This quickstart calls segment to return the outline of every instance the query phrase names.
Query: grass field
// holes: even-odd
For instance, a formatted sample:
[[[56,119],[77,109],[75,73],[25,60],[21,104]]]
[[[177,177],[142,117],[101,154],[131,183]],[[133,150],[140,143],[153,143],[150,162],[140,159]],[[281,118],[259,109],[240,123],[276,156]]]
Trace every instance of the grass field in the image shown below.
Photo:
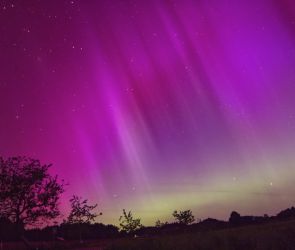
[[[238,228],[204,232],[181,234],[170,236],[166,236],[151,238],[125,239],[114,243],[107,248],[109,250],[133,250],[137,249],[144,250],[219,250],[295,250],[295,220],[284,222],[275,222],[262,225],[258,225],[246,226]]]
[[[203,232],[194,232],[182,234],[168,235],[156,237],[134,238],[127,238],[111,240],[97,241],[93,241],[87,242],[81,245],[79,242],[70,241],[56,244],[54,248],[52,242],[44,242],[43,245],[39,250],[44,249],[68,249],[91,250],[165,250],[248,250],[295,250],[295,220],[291,220],[287,221],[275,222],[260,225],[242,226],[244,227]],[[3,243],[3,250],[21,250],[26,249],[21,243]],[[39,243],[35,243],[35,247],[42,245]]]

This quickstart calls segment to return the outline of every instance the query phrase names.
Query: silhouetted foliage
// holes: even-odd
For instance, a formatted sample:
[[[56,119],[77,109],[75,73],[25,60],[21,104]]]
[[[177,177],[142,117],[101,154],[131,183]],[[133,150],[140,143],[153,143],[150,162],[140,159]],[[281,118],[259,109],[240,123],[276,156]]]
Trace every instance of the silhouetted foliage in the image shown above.
[[[158,219],[155,223],[155,227],[163,227],[163,226],[168,224],[168,222],[162,222],[159,220]]]
[[[295,208],[293,207],[286,209],[282,211],[277,214],[277,217],[281,219],[285,219],[295,217]]]
[[[62,237],[67,240],[75,240],[79,239],[81,232],[82,229],[83,233],[83,239],[87,240],[88,239],[99,239],[110,238],[114,238],[119,236],[119,232],[117,227],[112,225],[105,225],[100,223],[88,224],[84,224],[63,224],[59,227],[58,231],[58,235]]]
[[[207,218],[197,223],[192,225],[192,229],[195,225],[197,229],[202,231],[213,230],[224,228],[225,228],[227,224],[226,222],[211,218]]]
[[[194,216],[192,215],[192,211],[190,210],[179,211],[179,213],[176,209],[172,214],[175,219],[176,219],[178,223],[188,225],[194,222],[195,220]]]
[[[88,227],[84,224],[89,224],[93,221],[94,221],[98,214],[92,211],[97,207],[97,204],[91,205],[88,204],[88,200],[86,199],[83,200],[82,197],[79,197],[75,195],[73,195],[73,196],[70,200],[71,205],[71,209],[70,213],[68,217],[67,223],[72,224],[76,224],[79,232],[79,238],[81,243],[83,242],[82,238],[82,234],[83,232],[83,237],[84,239],[85,231]],[[99,213],[100,216],[103,213]]]
[[[24,226],[34,224],[42,220],[42,224],[46,220],[56,218],[60,213],[58,207],[58,203],[60,196],[64,191],[64,185],[63,181],[59,182],[57,176],[52,176],[47,172],[52,165],[42,165],[39,160],[26,157],[14,157],[3,159],[1,156],[0,161],[0,211],[1,217],[7,218],[13,223],[17,225],[18,230],[22,230]]]
[[[130,234],[123,230],[119,232],[117,227],[110,225],[83,223],[75,223],[73,224],[65,223],[58,226],[51,226],[41,229],[36,229],[26,230],[25,237],[30,241],[38,241],[34,243],[28,242],[32,246],[38,246],[38,249],[70,249],[77,248],[77,243],[82,227],[83,233],[83,239],[88,240],[97,240],[97,244],[104,247],[120,241],[129,242],[128,245],[121,244],[121,249],[202,249],[220,249],[253,249],[267,242],[270,234],[272,240],[266,248],[259,247],[259,249],[294,249],[294,230],[290,231],[291,225],[294,229],[294,221],[291,215],[291,220],[283,221],[277,216],[242,216],[235,212],[231,213],[231,219],[235,218],[238,223],[239,229],[234,229],[235,225],[231,223],[209,218],[190,225],[175,222],[168,224],[158,221],[157,225],[163,225],[159,227],[141,227],[130,232],[134,235],[138,236],[139,240],[131,239],[126,239]],[[0,239],[9,240],[14,240],[13,235],[6,234],[13,224],[5,218],[0,220]],[[134,245],[135,248],[130,248],[129,243],[136,244],[142,242],[146,242],[147,246],[142,246]],[[280,239],[276,238],[278,234],[272,227],[277,224],[281,231],[279,235]],[[279,213],[290,215],[294,208],[290,208]],[[204,240],[204,235],[211,235],[210,237]],[[125,210],[125,216],[134,218],[129,215]],[[263,233],[264,229],[270,231],[266,234]],[[257,232],[262,237],[256,238]],[[116,239],[114,240],[99,240],[97,239]],[[90,246],[94,247],[94,241],[92,241]],[[172,241],[167,241],[164,239],[171,239]],[[284,248],[282,248],[282,242],[284,242]],[[249,239],[249,234],[253,235]],[[17,249],[12,247],[7,249]],[[181,242],[177,240],[182,238]],[[47,246],[55,246],[52,248]],[[84,246],[87,246],[87,241]],[[242,226],[247,225],[247,227]]]
[[[122,230],[127,232],[128,234],[132,233],[136,230],[142,227],[141,223],[139,218],[135,219],[134,219],[132,214],[130,210],[128,213],[127,213],[125,209],[123,209],[123,215],[119,217],[120,225],[120,226]]]
[[[96,214],[98,213],[93,212],[93,211],[97,206],[97,204],[91,205],[88,204],[88,200],[86,199],[82,200],[82,198],[74,195],[70,200],[71,205],[71,209],[70,213],[68,217],[68,221],[67,222],[71,224],[76,224],[89,223],[95,219],[98,215],[102,215],[102,213]]]
[[[260,216],[242,216],[238,213],[234,211],[230,214],[229,223],[233,226],[240,226],[254,224],[266,222],[275,218],[273,217],[269,217],[268,215]]]
[[[233,211],[230,216],[229,221],[231,224],[236,225],[240,223],[241,216],[240,215],[240,214],[235,211]]]

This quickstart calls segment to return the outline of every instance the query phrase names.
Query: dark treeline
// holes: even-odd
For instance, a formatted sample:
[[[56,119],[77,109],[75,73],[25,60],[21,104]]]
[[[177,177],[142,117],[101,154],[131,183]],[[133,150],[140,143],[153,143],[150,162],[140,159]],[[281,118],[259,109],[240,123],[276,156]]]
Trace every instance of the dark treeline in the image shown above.
[[[137,237],[148,237],[158,235],[174,234],[189,232],[201,231],[218,230],[228,228],[233,228],[248,225],[259,224],[295,218],[295,208],[291,207],[278,213],[276,216],[270,216],[266,215],[262,216],[242,216],[238,213],[234,211],[231,214],[228,221],[222,221],[211,218],[206,219],[189,225],[187,224],[177,222],[171,223],[164,223],[161,225],[147,227],[143,226],[141,228],[137,229],[131,233],[124,231],[113,225],[105,225],[101,223],[93,223],[69,224],[65,223],[55,226],[50,226],[40,229],[25,229],[24,236],[30,241],[51,241],[76,240],[80,238],[82,232],[83,240],[106,239],[126,237],[134,236]],[[2,218],[0,221],[0,238],[5,241],[14,241],[18,239],[18,236],[13,223],[6,219]]]
[[[119,219],[119,227],[99,223],[95,223],[95,219],[103,214],[97,211],[97,204],[89,204],[88,200],[74,194],[69,201],[71,206],[69,214],[60,225],[49,226],[44,228],[39,228],[35,225],[44,225],[44,221],[53,221],[61,216],[59,209],[59,200],[64,191],[65,183],[56,176],[52,176],[49,172],[50,164],[43,164],[38,160],[26,157],[18,157],[5,158],[0,157],[0,241],[13,241],[22,240],[27,246],[29,241],[63,241],[80,240],[80,243],[92,239],[105,239],[125,237],[145,237],[197,231],[215,230],[254,224],[265,223],[284,219],[295,218],[295,208],[293,207],[280,212],[275,216],[242,216],[235,211],[231,213],[228,221],[221,221],[209,218],[194,224],[195,218],[191,210],[178,211],[174,211],[172,215],[175,221],[174,223],[163,222],[157,220],[154,227],[144,227],[141,223],[141,218],[134,218],[132,211],[127,211],[123,208],[123,213]]]
[[[83,233],[83,239],[105,239],[112,238],[120,236],[124,236],[124,233],[119,234],[119,228],[115,226],[111,225],[105,225],[101,223],[92,223],[94,224],[86,223],[80,224],[63,224],[55,226],[49,226],[42,228],[26,229],[23,234],[26,239],[30,241],[41,241],[64,240],[76,240],[80,238],[82,231]],[[14,224],[8,220],[2,218],[0,221],[0,240],[7,241],[14,241],[19,240],[19,236]]]

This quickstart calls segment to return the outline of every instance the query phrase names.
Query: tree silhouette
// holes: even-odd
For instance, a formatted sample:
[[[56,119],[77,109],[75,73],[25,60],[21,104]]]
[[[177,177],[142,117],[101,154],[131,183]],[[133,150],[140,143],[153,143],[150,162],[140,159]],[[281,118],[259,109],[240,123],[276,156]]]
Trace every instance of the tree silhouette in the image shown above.
[[[127,232],[128,233],[134,233],[134,231],[141,228],[142,226],[139,217],[138,219],[134,219],[132,214],[130,210],[128,213],[127,213],[125,209],[123,209],[123,215],[119,217],[120,224],[120,228],[121,226],[122,230]]]
[[[192,215],[192,211],[190,210],[179,211],[179,213],[176,209],[172,214],[175,219],[176,219],[178,223],[188,225],[194,222],[195,220],[194,216]]]
[[[102,215],[102,213],[96,214],[98,213],[93,212],[93,211],[97,206],[97,204],[91,205],[88,204],[88,200],[86,199],[83,200],[82,197],[79,197],[75,195],[73,195],[73,196],[70,200],[71,205],[71,209],[67,222],[70,224],[76,224],[79,226],[79,230],[80,242],[81,244],[83,242],[82,237],[82,224],[90,224],[98,215]]]
[[[102,215],[102,213],[97,214],[92,211],[97,207],[97,204],[93,205],[89,205],[87,199],[82,200],[82,197],[79,197],[75,195],[73,195],[73,196],[70,200],[71,205],[71,209],[70,213],[68,217],[68,223],[72,224],[76,224],[89,223],[95,219],[98,215]]]
[[[59,182],[57,176],[52,176],[47,172],[52,165],[41,165],[40,161],[32,158],[18,156],[5,159],[0,156],[0,216],[8,219],[17,225],[17,230],[23,230],[26,225],[32,225],[40,221],[44,222],[44,220],[56,218],[60,213],[58,207],[58,203],[60,196],[64,191],[64,181]]]

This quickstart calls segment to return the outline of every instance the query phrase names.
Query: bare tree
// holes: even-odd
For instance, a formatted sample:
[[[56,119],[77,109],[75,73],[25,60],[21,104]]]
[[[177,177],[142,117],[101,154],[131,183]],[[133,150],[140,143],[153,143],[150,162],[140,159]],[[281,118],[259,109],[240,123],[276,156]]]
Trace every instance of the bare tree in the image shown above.
[[[190,210],[179,211],[179,213],[176,209],[172,214],[175,219],[176,219],[178,223],[188,225],[194,222],[195,220],[194,216],[192,215],[192,211]]]
[[[59,199],[64,190],[64,181],[59,182],[57,176],[51,176],[48,171],[51,165],[42,165],[39,160],[21,156],[17,157],[12,157],[5,159],[0,156],[0,216],[8,219],[17,225],[18,230],[22,230],[27,225],[33,225],[37,222],[55,218],[61,214],[58,207],[59,203]]]

